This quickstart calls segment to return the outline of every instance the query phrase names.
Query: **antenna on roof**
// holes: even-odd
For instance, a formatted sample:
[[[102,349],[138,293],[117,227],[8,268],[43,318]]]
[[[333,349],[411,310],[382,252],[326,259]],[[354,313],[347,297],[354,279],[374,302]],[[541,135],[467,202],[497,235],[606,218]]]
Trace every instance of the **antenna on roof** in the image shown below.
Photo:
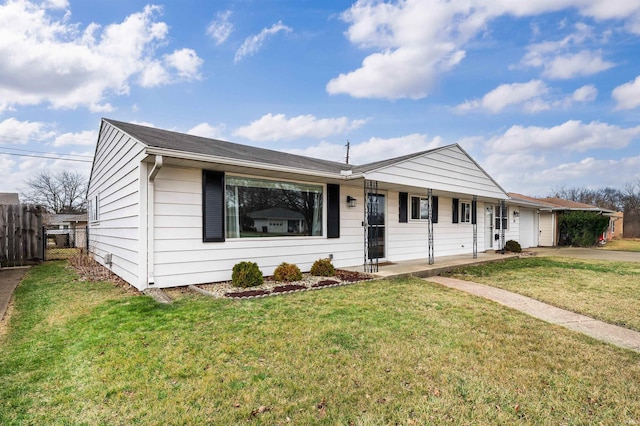
[[[350,144],[349,140],[348,139],[346,145],[347,150],[346,155],[346,163],[348,166],[349,162],[349,158]]]

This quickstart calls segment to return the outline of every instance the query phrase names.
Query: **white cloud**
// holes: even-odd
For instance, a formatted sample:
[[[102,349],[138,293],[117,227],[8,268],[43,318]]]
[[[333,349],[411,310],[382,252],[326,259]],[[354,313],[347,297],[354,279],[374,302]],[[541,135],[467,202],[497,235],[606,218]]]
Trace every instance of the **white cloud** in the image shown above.
[[[138,81],[141,86],[146,88],[160,86],[170,81],[170,75],[167,70],[160,61],[155,60],[148,63],[144,70],[142,70]]]
[[[23,145],[35,141],[44,141],[52,138],[55,134],[54,130],[50,130],[51,125],[46,123],[40,122],[20,121],[12,117],[4,120],[0,124],[0,144],[19,144]]]
[[[0,153],[0,169],[10,171],[5,178],[0,180],[0,192],[16,192],[25,193],[28,189],[26,182],[36,174],[41,171],[49,171],[55,173],[71,169],[77,171],[88,177],[91,169],[91,162],[82,162],[63,160],[56,160],[33,157],[13,157],[21,160],[14,160],[7,156]],[[87,156],[92,156],[94,152],[73,152],[72,154]]]
[[[467,43],[486,29],[490,21],[503,15],[532,16],[574,8],[580,15],[594,18],[598,20],[617,19],[638,23],[640,29],[640,3],[619,1],[613,6],[609,0],[567,0],[519,1],[473,0],[463,1],[429,0],[409,0],[390,2],[359,0],[342,14],[342,19],[350,25],[345,35],[351,43],[364,50],[371,51],[363,60],[359,68],[341,74],[328,82],[326,88],[328,94],[346,94],[353,97],[394,99],[407,98],[418,99],[427,96],[440,75],[460,63],[465,56]],[[562,76],[578,72],[575,66],[588,56],[596,61],[581,71],[582,75],[604,69],[613,65],[603,59],[599,52],[572,56],[570,51],[561,55],[548,54],[542,64],[547,63],[546,59],[560,56],[556,62],[551,61],[549,75]]]
[[[598,92],[595,86],[591,85],[585,85],[575,90],[572,95],[571,99],[576,102],[590,102],[595,100],[597,96]]]
[[[595,38],[592,27],[578,22],[575,26],[575,32],[558,41],[546,41],[529,45],[527,49],[527,53],[520,62],[520,66],[525,67],[543,68],[543,76],[553,79],[565,79],[596,74],[616,65],[612,62],[604,60],[602,51],[585,49],[582,45]]]
[[[57,148],[70,145],[87,146],[94,145],[97,140],[97,131],[87,131],[60,134],[54,130],[54,125],[50,123],[22,121],[9,117],[0,123],[0,145],[4,145],[4,149],[0,146],[0,169],[4,173],[0,183],[0,192],[24,192],[26,188],[26,182],[40,170],[60,171],[72,168],[88,175],[91,167],[90,159],[93,155],[93,149],[82,152],[73,150],[64,152],[62,150],[56,149],[57,154],[53,154],[52,146]],[[62,156],[67,158],[80,159],[89,161],[78,161],[41,158],[45,156]],[[14,144],[19,144],[21,148],[10,148]]]
[[[612,92],[612,97],[617,101],[616,109],[632,109],[640,106],[640,74],[634,80],[616,87]]]
[[[48,6],[67,7],[67,2],[61,1],[39,4],[24,0],[7,2],[0,6],[0,57],[5,58],[0,63],[0,111],[20,105],[35,105],[48,102],[53,108],[75,108],[83,105],[94,111],[108,111],[113,108],[105,100],[108,96],[129,94],[131,82],[135,79],[146,87],[169,83],[175,80],[174,71],[180,79],[199,77],[195,68],[200,67],[193,51],[182,49],[161,58],[155,56],[156,51],[165,46],[168,30],[166,23],[156,21],[162,10],[157,6],[146,6],[143,11],[131,14],[121,22],[103,27],[91,22],[83,31],[79,24],[70,22],[70,12],[66,13],[62,19],[49,14]]]
[[[280,21],[269,28],[264,28],[260,33],[251,36],[247,38],[236,52],[234,62],[238,62],[244,58],[244,57],[252,55],[258,52],[266,40],[270,37],[282,31],[287,32],[291,32],[293,29],[285,25]]]
[[[170,54],[164,56],[164,61],[168,67],[175,69],[179,77],[187,80],[200,79],[200,68],[203,62],[203,60],[197,56],[196,52],[191,49],[186,48],[177,50]]]
[[[608,159],[596,159],[592,157],[587,157],[576,161],[554,162],[543,155],[535,153],[514,153],[510,154],[492,153],[481,163],[486,171],[500,184],[509,191],[517,192],[533,196],[547,196],[553,188],[558,186],[575,187],[599,187],[608,186],[620,188],[624,184],[638,180],[640,176],[640,156]]]
[[[216,19],[210,23],[207,29],[207,33],[215,42],[217,46],[225,42],[230,35],[233,30],[233,24],[228,21],[232,13],[232,12],[228,10],[223,12],[218,12],[216,15]]]
[[[244,137],[253,141],[267,141],[288,140],[302,138],[322,138],[337,134],[341,134],[360,127],[365,124],[366,120],[350,120],[345,117],[319,119],[312,115],[304,115],[288,118],[283,114],[273,114],[269,113],[254,121],[248,125],[238,128],[233,135]]]
[[[379,138],[373,137],[366,141],[358,144],[352,147],[352,154],[353,162],[357,164],[363,164],[418,152],[436,148],[443,145],[442,139],[439,136],[429,140],[425,134],[414,134],[393,138]]]
[[[578,76],[586,76],[595,74],[613,67],[616,64],[603,60],[601,52],[596,52],[584,50],[577,53],[554,57],[550,62],[543,64],[544,68],[543,75],[549,78],[556,79],[569,79]]]
[[[93,130],[84,131],[75,133],[65,133],[55,137],[53,144],[56,147],[72,145],[77,146],[95,146],[98,139],[98,132]]]
[[[526,127],[515,125],[510,128],[502,135],[491,139],[487,144],[487,148],[491,151],[506,153],[523,152],[548,151],[558,152],[559,150],[578,152],[601,148],[617,149],[626,147],[635,139],[640,137],[640,126],[628,128],[623,128],[605,123],[593,122],[585,124],[580,121],[570,120],[560,125],[548,128],[534,126]]]
[[[226,126],[223,123],[217,126],[213,126],[205,122],[206,123],[201,123],[193,127],[186,132],[188,134],[209,138],[216,139],[223,139],[223,132]]]
[[[585,124],[578,121],[568,121],[560,125],[547,128],[513,126],[501,135],[483,142],[484,159],[481,155],[476,156],[487,172],[507,190],[532,195],[547,195],[552,188],[559,185],[568,186],[608,186],[617,187],[640,178],[640,156],[615,158],[613,152],[609,150],[610,159],[596,159],[591,155],[576,160],[576,153],[606,148],[613,149],[623,149],[640,137],[640,126],[627,128],[596,122]]]
[[[431,140],[425,134],[412,134],[395,138],[372,138],[363,142],[350,144],[350,164],[364,164],[436,148],[443,145],[442,141],[440,137],[436,137]],[[286,151],[295,154],[327,159],[333,161],[345,161],[346,155],[346,148],[344,144],[331,144],[323,140],[320,144],[302,149],[292,149]]]
[[[559,182],[573,182],[573,185],[568,184],[565,186],[584,186],[584,182],[598,182],[598,186],[609,186],[618,187],[621,183],[621,175],[628,183],[640,178],[640,156],[616,159],[596,159],[592,157],[588,157],[576,162],[563,163],[540,171],[538,181],[551,186],[557,186]]]
[[[480,99],[471,100],[457,106],[456,110],[463,112],[476,109],[485,109],[495,114],[501,111],[508,106],[522,104],[527,112],[537,112],[542,110],[549,109],[549,106],[541,97],[550,91],[548,87],[543,81],[537,80],[532,80],[526,83],[520,83],[504,84],[499,86],[486,94]]]

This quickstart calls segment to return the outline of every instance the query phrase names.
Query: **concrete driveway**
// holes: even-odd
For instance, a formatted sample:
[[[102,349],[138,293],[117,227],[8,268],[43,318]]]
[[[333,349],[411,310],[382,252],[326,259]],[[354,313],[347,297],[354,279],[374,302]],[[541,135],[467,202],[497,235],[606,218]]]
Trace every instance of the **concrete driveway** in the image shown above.
[[[629,262],[640,262],[640,252],[631,252],[607,250],[594,248],[575,248],[571,247],[553,248],[542,248],[538,247],[530,250],[534,252],[539,256],[549,256],[596,260],[620,261]]]
[[[28,267],[24,268],[4,268],[0,269],[0,321],[2,321],[10,302],[13,292],[28,271]]]

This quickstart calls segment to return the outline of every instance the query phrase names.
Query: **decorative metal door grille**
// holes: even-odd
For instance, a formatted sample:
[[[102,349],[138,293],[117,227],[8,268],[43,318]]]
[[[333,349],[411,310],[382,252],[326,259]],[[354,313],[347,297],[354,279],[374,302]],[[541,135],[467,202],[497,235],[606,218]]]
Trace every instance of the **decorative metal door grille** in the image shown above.
[[[478,257],[478,252],[477,245],[478,241],[477,232],[477,197],[475,194],[473,197],[472,207],[473,211],[472,212],[473,218],[472,222],[473,228],[473,257],[474,259]]]
[[[379,243],[380,237],[380,230],[378,224],[379,211],[378,210],[378,182],[365,180],[364,183],[364,190],[366,199],[364,217],[364,249],[365,253],[364,258],[364,271],[370,273],[378,272],[379,264],[378,260],[380,251]]]
[[[500,225],[501,231],[500,229],[501,249],[502,253],[504,254],[505,250],[505,232],[506,224],[508,220],[507,215],[506,201],[504,199],[500,201],[500,221],[501,227]]]
[[[432,189],[428,189],[428,213],[429,211],[428,220],[428,262],[431,266],[435,261],[434,254],[434,242],[433,219],[433,198]]]

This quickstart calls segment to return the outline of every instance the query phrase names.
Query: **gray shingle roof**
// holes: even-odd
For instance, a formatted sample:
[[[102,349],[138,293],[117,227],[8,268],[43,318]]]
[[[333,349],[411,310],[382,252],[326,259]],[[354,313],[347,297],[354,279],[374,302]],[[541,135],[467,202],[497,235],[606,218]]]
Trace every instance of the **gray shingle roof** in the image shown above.
[[[175,132],[107,119],[103,120],[120,129],[148,146],[192,153],[215,156],[232,159],[247,161],[333,173],[338,173],[342,170],[351,170],[350,166],[342,163],[323,160],[266,149]]]
[[[309,170],[339,174],[342,170],[351,170],[355,173],[366,172],[390,165],[437,150],[443,147],[402,156],[358,166],[308,157],[272,150],[191,135],[108,119],[103,120],[118,128],[150,147],[214,156],[243,161],[248,161]]]

